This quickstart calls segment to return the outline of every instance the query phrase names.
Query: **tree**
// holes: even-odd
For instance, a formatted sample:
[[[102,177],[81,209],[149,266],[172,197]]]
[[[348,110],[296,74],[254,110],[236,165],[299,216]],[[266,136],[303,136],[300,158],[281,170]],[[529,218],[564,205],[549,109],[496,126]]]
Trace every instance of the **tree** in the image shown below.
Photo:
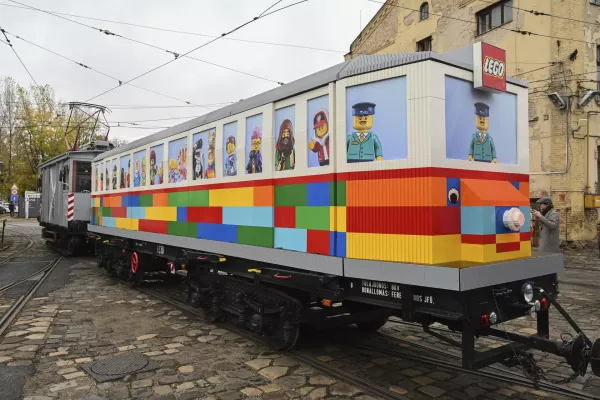
[[[80,115],[70,115],[67,105],[56,101],[54,92],[50,86],[32,86],[28,89],[21,87],[15,83],[12,78],[8,77],[0,80],[0,162],[4,162],[4,167],[0,174],[5,179],[0,179],[0,199],[5,196],[14,182],[21,191],[37,189],[38,167],[41,163],[66,151],[65,134],[69,142],[73,144],[76,134],[80,135],[79,145],[84,144],[92,139],[100,139],[99,128],[92,119],[86,119]],[[69,130],[67,131],[67,121],[69,116],[72,118],[68,122]]]

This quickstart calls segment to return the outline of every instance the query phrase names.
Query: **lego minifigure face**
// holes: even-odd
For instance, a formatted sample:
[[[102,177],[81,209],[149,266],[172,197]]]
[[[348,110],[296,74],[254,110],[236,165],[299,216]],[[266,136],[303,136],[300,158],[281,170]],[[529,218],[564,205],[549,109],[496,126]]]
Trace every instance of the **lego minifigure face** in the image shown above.
[[[228,155],[232,155],[234,153],[235,149],[235,144],[231,142],[228,142],[227,145],[226,150]]]
[[[286,128],[285,130],[284,128],[282,135],[282,139],[281,141],[284,146],[286,146],[290,140],[290,130]]]
[[[476,118],[476,128],[481,132],[485,132],[488,130],[489,126],[489,118],[484,116],[481,116],[477,115]]]
[[[353,127],[358,131],[363,131],[365,132],[369,130],[373,127],[373,115],[366,115],[358,116],[358,115],[353,117]]]
[[[210,165],[211,163],[211,166],[214,162],[214,152],[211,150],[209,150],[208,153],[208,161]]]
[[[325,123],[324,124],[318,127],[317,127],[315,131],[317,136],[320,138],[324,137],[324,136],[328,131],[328,125],[329,124]]]
[[[261,146],[261,139],[259,138],[254,138],[256,139],[252,139],[251,149],[255,151],[259,151]]]

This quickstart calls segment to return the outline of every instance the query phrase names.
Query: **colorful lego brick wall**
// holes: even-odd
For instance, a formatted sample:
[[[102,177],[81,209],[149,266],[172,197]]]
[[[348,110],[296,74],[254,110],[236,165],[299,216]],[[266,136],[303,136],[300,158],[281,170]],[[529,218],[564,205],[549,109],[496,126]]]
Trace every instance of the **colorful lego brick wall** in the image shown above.
[[[524,175],[513,176],[465,171],[424,168],[411,170],[376,171],[236,183],[234,188],[223,184],[167,189],[161,192],[146,192],[124,195],[108,195],[93,198],[92,224],[123,229],[134,230],[349,258],[438,265],[460,261],[489,262],[530,256],[531,252],[529,237],[528,177]],[[515,207],[524,215],[524,223],[516,233],[505,226],[503,215]]]

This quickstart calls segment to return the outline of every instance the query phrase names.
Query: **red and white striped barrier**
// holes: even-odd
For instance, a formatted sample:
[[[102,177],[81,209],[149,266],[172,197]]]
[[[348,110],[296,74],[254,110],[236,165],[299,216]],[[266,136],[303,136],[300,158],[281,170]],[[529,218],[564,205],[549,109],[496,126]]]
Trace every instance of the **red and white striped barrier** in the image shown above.
[[[68,222],[73,220],[74,212],[74,208],[75,196],[73,193],[69,193],[68,195],[67,208],[67,218]]]

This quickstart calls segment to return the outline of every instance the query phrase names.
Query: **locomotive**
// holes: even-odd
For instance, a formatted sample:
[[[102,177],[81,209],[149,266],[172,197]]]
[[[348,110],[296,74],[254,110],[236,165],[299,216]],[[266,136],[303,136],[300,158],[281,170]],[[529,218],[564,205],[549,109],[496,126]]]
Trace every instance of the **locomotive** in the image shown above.
[[[100,265],[136,285],[155,272],[185,274],[190,304],[202,308],[211,320],[227,320],[266,338],[276,350],[293,348],[303,325],[319,328],[353,324],[363,331],[376,331],[392,316],[422,324],[425,330],[435,322],[462,333],[462,361],[465,368],[476,369],[515,356],[515,350],[537,349],[563,356],[575,372],[585,376],[590,365],[594,374],[600,375],[600,340],[591,341],[558,303],[558,273],[564,270],[562,254],[547,254],[532,250],[530,237],[528,91],[526,82],[505,77],[505,51],[479,42],[473,46],[443,54],[428,52],[361,56],[117,148],[100,152],[93,160],[88,243],[92,243]],[[567,343],[550,340],[549,308],[558,310],[578,333]],[[537,334],[528,336],[498,330],[497,324],[529,316],[537,318]],[[475,337],[507,337],[512,343],[490,351],[475,351]]]

